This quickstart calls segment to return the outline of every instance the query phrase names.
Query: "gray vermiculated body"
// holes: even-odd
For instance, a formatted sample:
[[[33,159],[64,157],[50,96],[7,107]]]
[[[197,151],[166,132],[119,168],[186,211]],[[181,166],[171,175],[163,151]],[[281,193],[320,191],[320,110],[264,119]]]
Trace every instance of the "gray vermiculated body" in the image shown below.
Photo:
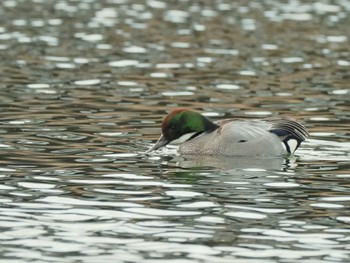
[[[225,123],[221,127],[214,131],[209,133],[204,133],[193,139],[185,142],[179,146],[179,154],[215,155],[242,156],[273,156],[285,154],[287,153],[279,137],[269,131],[272,126],[270,123],[258,120],[250,121],[233,121],[224,123],[225,121],[220,122],[217,124]]]

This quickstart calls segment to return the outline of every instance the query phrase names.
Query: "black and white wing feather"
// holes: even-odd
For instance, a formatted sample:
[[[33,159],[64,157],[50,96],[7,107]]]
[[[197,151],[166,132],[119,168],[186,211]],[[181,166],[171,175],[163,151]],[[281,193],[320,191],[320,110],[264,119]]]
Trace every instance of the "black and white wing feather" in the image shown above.
[[[306,129],[303,125],[298,122],[292,120],[286,119],[275,119],[277,120],[272,120],[272,126],[270,130],[270,132],[275,134],[280,138],[282,142],[285,146],[288,153],[293,153],[308,136],[308,133]]]

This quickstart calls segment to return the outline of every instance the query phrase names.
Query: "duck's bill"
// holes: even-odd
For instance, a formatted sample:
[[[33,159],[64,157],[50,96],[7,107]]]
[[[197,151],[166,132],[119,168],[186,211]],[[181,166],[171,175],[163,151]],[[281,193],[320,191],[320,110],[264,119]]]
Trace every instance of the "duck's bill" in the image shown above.
[[[154,146],[150,148],[147,152],[147,153],[153,151],[155,151],[167,145],[170,141],[166,139],[162,134]]]

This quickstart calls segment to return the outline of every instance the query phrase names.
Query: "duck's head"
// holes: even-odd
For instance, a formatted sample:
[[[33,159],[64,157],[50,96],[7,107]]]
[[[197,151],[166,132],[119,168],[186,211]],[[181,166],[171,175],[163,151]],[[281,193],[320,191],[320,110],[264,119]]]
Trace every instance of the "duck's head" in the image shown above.
[[[210,120],[199,113],[188,109],[182,108],[178,108],[169,113],[164,119],[162,123],[162,134],[156,143],[148,152],[157,150],[169,144],[180,144],[195,137],[204,132],[209,132],[215,130],[218,126]]]

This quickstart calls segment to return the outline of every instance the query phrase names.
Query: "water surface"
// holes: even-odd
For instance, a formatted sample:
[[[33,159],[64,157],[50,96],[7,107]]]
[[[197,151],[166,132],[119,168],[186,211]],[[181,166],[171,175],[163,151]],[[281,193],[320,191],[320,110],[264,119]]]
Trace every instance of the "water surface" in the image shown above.
[[[349,262],[350,214],[349,71],[350,67],[349,38],[349,1],[300,2],[296,1],[160,1],[156,0],[52,1],[35,0],[21,1],[6,0],[0,3],[0,96],[2,109],[0,113],[0,169],[1,189],[0,222],[2,233],[0,240],[0,260],[6,262],[189,262],[342,262]],[[162,117],[175,107],[187,107],[200,111],[214,120],[231,117],[255,118],[289,116],[304,123],[311,135],[293,158],[239,158],[187,157],[177,156],[173,147],[152,156],[143,154],[159,136]]]

